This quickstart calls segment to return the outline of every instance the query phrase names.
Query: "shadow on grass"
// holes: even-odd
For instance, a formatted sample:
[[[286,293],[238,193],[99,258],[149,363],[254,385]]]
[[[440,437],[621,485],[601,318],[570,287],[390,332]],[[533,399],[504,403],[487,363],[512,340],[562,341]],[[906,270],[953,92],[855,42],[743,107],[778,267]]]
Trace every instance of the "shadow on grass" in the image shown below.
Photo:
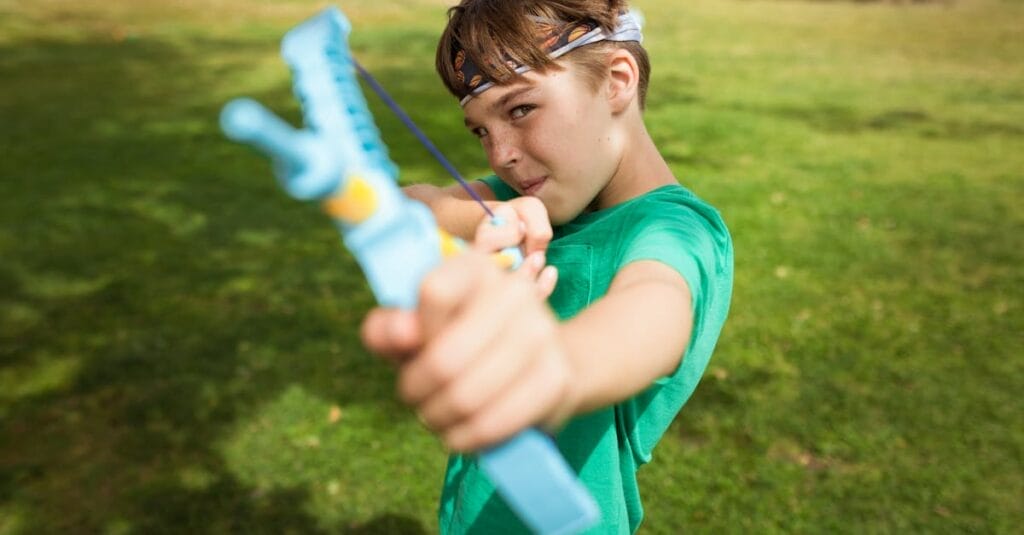
[[[224,140],[216,125],[222,76],[245,69],[246,55],[267,54],[267,43],[196,41],[184,48],[155,40],[135,39],[121,42],[26,42],[0,49],[2,117],[0,170],[6,190],[0,205],[0,289],[0,515],[11,512],[28,532],[171,531],[317,532],[332,527],[358,533],[423,533],[419,519],[390,513],[369,513],[370,521],[335,520],[327,524],[309,512],[309,485],[253,486],[225,467],[221,447],[228,436],[293,385],[341,407],[366,404],[411,418],[393,399],[392,372],[365,354],[357,339],[358,322],[373,301],[356,266],[339,245],[335,230],[317,212],[285,198],[270,178],[268,162]],[[455,108],[443,93],[411,94],[418,87],[436,87],[428,73],[412,75],[395,70],[376,73],[419,109]],[[286,83],[267,94],[249,94],[293,119],[299,114]],[[405,166],[432,166],[386,121],[384,137],[401,139],[391,151],[412,156]],[[455,118],[419,117],[427,131],[445,131]],[[435,136],[456,160],[472,152],[472,145],[448,144]],[[436,488],[440,481],[408,483]]]
[[[1001,136],[1015,138],[1024,137],[1024,126],[1015,123],[977,119],[955,119],[941,118],[919,109],[894,109],[873,113],[864,113],[856,109],[839,105],[797,106],[767,106],[744,105],[733,107],[737,110],[767,115],[782,119],[800,121],[813,128],[828,132],[851,133],[867,131],[908,131],[924,138],[959,140],[969,140],[982,136]]]

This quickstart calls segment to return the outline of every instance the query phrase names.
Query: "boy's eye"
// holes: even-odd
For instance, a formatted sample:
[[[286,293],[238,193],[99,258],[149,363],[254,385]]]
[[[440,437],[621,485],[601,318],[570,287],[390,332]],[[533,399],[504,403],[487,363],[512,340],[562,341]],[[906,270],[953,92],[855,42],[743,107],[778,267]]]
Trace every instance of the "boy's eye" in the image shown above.
[[[512,119],[518,119],[524,117],[536,107],[534,105],[526,104],[516,106],[510,110],[509,114]]]
[[[485,137],[487,133],[486,129],[482,127],[478,127],[471,130],[471,133],[475,136],[479,138],[481,138]]]

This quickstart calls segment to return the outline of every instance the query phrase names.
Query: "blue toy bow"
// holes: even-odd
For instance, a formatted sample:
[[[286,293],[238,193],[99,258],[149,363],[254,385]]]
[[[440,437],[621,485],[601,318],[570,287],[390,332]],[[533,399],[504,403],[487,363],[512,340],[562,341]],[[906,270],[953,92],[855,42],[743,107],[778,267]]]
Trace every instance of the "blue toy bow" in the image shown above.
[[[438,228],[429,208],[405,196],[396,184],[397,168],[390,160],[357,82],[347,40],[351,25],[339,9],[333,6],[291,30],[282,41],[282,54],[292,70],[295,95],[301,101],[307,130],[296,130],[254,101],[241,99],[230,102],[221,113],[221,125],[228,137],[254,146],[273,158],[275,173],[285,190],[295,198],[307,200],[319,199],[341,232],[346,246],[354,254],[379,302],[385,306],[415,308],[421,279],[447,255],[456,254],[465,245]],[[480,464],[508,504],[534,532],[548,534],[573,534],[594,525],[599,515],[595,502],[559,453],[552,440],[536,429],[529,429],[498,445],[480,453]]]

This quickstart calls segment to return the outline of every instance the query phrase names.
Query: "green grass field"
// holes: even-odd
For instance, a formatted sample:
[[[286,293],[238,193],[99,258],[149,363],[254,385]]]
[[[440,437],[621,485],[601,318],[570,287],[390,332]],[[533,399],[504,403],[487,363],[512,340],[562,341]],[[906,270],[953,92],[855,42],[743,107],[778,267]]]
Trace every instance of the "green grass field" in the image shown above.
[[[287,69],[276,53],[280,36],[323,4],[311,1],[0,0],[0,533],[432,533],[445,451],[393,397],[392,372],[361,349],[356,329],[373,299],[354,263],[316,208],[292,201],[279,191],[264,160],[222,138],[215,121],[229,98],[249,94],[297,121]],[[1007,0],[883,3],[700,0],[636,0],[647,16],[647,40],[654,66],[648,125],[682,181],[721,209],[735,238],[737,281],[732,313],[707,375],[641,475],[647,515],[642,532],[861,533],[1012,533],[1024,523],[1024,361],[1024,2]],[[447,1],[343,2],[355,25],[351,47],[468,176],[484,173],[486,162],[431,68]],[[375,99],[369,99],[405,180],[447,183],[440,169]]]

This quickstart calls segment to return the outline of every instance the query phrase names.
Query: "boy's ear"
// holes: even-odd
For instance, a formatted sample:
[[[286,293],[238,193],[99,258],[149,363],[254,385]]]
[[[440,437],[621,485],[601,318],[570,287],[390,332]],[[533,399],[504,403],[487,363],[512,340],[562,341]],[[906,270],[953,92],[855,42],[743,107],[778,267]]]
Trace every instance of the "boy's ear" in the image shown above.
[[[633,55],[624,49],[615,49],[608,55],[609,83],[608,101],[614,114],[627,110],[629,106],[638,96],[638,88],[640,77],[639,67]]]

